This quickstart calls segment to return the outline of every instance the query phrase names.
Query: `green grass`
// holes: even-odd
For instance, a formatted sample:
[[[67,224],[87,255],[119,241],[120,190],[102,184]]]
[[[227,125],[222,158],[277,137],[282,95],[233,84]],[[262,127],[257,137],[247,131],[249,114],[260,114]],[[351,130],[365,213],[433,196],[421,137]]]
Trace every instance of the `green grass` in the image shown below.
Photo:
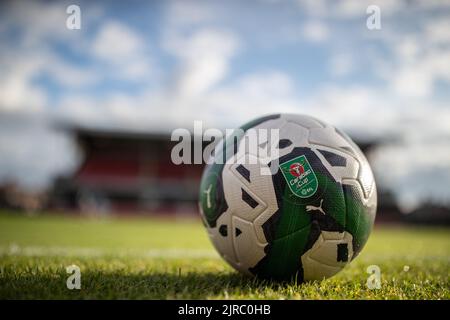
[[[375,229],[361,255],[335,277],[323,281],[301,284],[268,282],[242,276],[229,267],[214,251],[199,220],[111,219],[106,220],[50,216],[28,217],[2,213],[0,217],[0,299],[176,299],[180,298],[209,299],[430,299],[449,299],[450,229],[417,227],[380,227]],[[67,274],[65,268],[73,263],[81,268],[81,290],[67,290],[66,285]],[[378,265],[381,270],[381,289],[371,290],[366,287],[367,275],[366,270],[369,265]]]

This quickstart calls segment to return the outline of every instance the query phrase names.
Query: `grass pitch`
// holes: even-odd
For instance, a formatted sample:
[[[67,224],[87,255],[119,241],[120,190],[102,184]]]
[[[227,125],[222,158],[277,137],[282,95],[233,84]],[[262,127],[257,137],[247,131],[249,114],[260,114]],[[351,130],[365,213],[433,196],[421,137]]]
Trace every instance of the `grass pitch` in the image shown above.
[[[450,241],[450,230],[442,228],[408,227],[376,227],[361,255],[335,277],[326,280],[302,284],[269,282],[241,276],[225,263],[214,250],[199,220],[118,219],[93,219],[52,216],[26,217],[1,212],[0,217],[0,299],[225,299],[434,299],[449,299]],[[75,264],[81,269],[81,290],[69,290],[66,286],[67,277],[66,267]],[[368,289],[366,283],[369,276],[366,270],[369,265],[378,265],[381,271],[381,289]]]

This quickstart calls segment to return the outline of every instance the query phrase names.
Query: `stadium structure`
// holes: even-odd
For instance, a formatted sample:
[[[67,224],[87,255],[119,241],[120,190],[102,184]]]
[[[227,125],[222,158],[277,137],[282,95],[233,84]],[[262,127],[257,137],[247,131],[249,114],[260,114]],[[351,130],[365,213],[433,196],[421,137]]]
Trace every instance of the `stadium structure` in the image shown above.
[[[55,183],[52,196],[52,205],[60,209],[91,212],[113,212],[121,214],[131,213],[190,213],[197,212],[197,203],[199,186],[204,164],[187,164],[175,165],[170,158],[172,147],[179,142],[171,141],[170,132],[136,132],[120,130],[110,130],[75,127],[68,126],[64,128],[74,139],[81,153],[82,161],[74,173],[68,176],[58,178]],[[386,209],[386,220],[396,219],[399,212],[394,200],[383,190],[379,190],[383,198],[388,201],[380,206]],[[378,145],[377,141],[367,141],[355,140],[370,161],[372,152]]]

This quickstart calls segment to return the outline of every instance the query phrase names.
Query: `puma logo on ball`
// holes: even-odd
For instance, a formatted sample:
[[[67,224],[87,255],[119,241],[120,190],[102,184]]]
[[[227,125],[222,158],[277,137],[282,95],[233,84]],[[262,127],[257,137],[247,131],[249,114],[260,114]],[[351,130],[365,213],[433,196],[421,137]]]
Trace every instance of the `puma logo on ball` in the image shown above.
[[[324,199],[321,199],[320,204],[320,206],[318,207],[312,205],[308,205],[306,206],[306,210],[307,212],[312,211],[319,211],[323,214],[325,215],[325,213],[322,208],[323,200]]]

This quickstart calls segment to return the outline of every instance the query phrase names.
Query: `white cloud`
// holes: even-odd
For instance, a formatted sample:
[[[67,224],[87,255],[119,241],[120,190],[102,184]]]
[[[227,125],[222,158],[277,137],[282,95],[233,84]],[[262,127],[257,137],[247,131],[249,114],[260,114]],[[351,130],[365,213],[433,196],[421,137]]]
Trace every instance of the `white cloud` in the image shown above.
[[[103,11],[101,7],[92,4],[82,6],[82,29],[76,31],[67,29],[66,22],[68,15],[65,9],[73,3],[65,1],[57,2],[35,1],[9,1],[5,4],[0,24],[0,32],[4,32],[12,27],[23,32],[17,33],[21,36],[15,39],[15,44],[30,48],[47,46],[49,42],[55,40],[66,41],[74,47],[78,46],[83,38],[84,30],[89,30],[93,23],[97,22],[103,16]]]
[[[30,189],[37,189],[49,187],[57,175],[74,169],[79,160],[79,156],[73,142],[69,137],[50,129],[49,123],[41,117],[34,117],[14,115],[8,115],[3,113],[0,118],[0,153],[8,157],[0,157],[0,180],[7,181],[18,181],[21,186]]]
[[[424,30],[416,36],[408,36],[402,40],[398,40],[402,35],[396,35],[389,42],[393,49],[394,56],[390,61],[385,63],[387,72],[385,75],[391,86],[396,94],[403,97],[416,98],[432,98],[437,81],[442,80],[446,82],[450,82],[450,42],[450,38],[446,39],[441,34],[440,28],[436,27],[431,27]],[[443,23],[441,21],[435,25],[439,26]]]
[[[345,76],[349,74],[353,71],[355,62],[355,58],[350,54],[346,53],[339,53],[341,54],[337,54],[333,55],[330,61],[330,70],[332,75],[335,76]]]
[[[416,0],[413,5],[417,5],[420,9],[441,9],[450,8],[450,0],[432,0],[424,1]]]
[[[244,75],[228,86],[219,86],[211,89],[201,95],[181,96],[176,94],[159,92],[144,93],[137,95],[113,94],[101,99],[89,96],[69,96],[64,99],[58,109],[58,118],[69,120],[91,126],[121,127],[130,129],[149,130],[160,130],[165,131],[175,127],[186,126],[191,127],[194,120],[203,120],[211,126],[217,126],[221,127],[225,125],[236,127],[254,117],[269,113],[280,112],[295,112],[297,104],[293,97],[294,93],[292,81],[289,76],[280,72],[272,71],[261,72],[261,73]]]
[[[345,18],[367,18],[366,10],[370,5],[374,5],[379,6],[382,17],[391,15],[398,12],[406,7],[407,3],[401,0],[348,0],[342,1],[334,1],[336,6],[333,11],[338,17]]]
[[[0,22],[0,37],[7,43],[0,49],[0,111],[27,113],[35,113],[44,112],[51,103],[47,88],[38,81],[39,76],[47,76],[59,85],[70,87],[88,86],[99,80],[98,74],[91,70],[77,67],[66,61],[61,55],[56,53],[52,45],[53,41],[63,42],[73,49],[83,45],[82,33],[71,31],[66,28],[66,4],[62,3],[14,2],[9,2],[4,8]],[[99,16],[101,11],[96,7],[92,7],[83,14],[84,27],[89,27],[91,19]],[[12,33],[15,40],[8,40]]]
[[[389,16],[394,14],[405,8],[407,4],[405,1],[401,0],[342,0],[338,1],[330,0],[297,0],[297,4],[301,9],[306,11],[308,15],[315,17],[326,17],[338,19],[363,19],[367,17],[366,10],[368,6],[373,5],[380,7],[382,16]]]
[[[46,3],[26,1],[11,1],[8,6],[7,10],[7,14],[2,17],[2,24],[6,26],[14,25],[26,28],[26,32],[21,40],[24,45],[29,46],[35,46],[50,39],[61,38],[69,34],[69,33],[66,27],[66,21],[67,15],[65,11],[67,6],[63,3]]]
[[[326,0],[297,0],[297,5],[308,13],[308,15],[316,17],[323,17],[327,15],[328,14],[329,6],[329,2],[328,4]]]
[[[328,83],[318,90],[304,103],[308,113],[314,114],[318,117],[345,130],[349,130],[353,133],[358,133],[359,136],[369,138],[379,138],[385,136],[389,136],[392,132],[391,128],[395,123],[398,112],[395,105],[391,101],[391,97],[388,97],[384,91],[372,88],[362,85],[356,85],[346,86],[332,83]]]
[[[307,21],[303,26],[303,36],[308,40],[319,43],[326,41],[329,37],[329,29],[326,24],[322,21],[317,20],[313,20],[311,21]]]
[[[396,40],[396,44],[393,48],[395,53],[400,59],[406,63],[410,63],[414,62],[417,58],[419,54],[422,50],[419,42],[417,36],[409,35],[410,36],[405,36],[400,39]]]
[[[101,61],[106,62],[112,70],[112,75],[121,76],[127,79],[141,79],[149,76],[151,67],[151,59],[145,42],[138,33],[122,23],[114,21],[109,21],[102,25],[93,42],[92,47],[92,52],[95,57]]]
[[[45,91],[27,81],[25,81],[19,76],[8,77],[7,81],[0,81],[0,111],[4,111],[15,112],[19,111],[34,112],[42,111],[47,105],[47,96]]]
[[[98,57],[105,60],[113,62],[121,61],[123,59],[128,59],[133,57],[138,52],[142,51],[144,46],[142,39],[138,36],[128,27],[118,22],[110,21],[103,24],[94,41],[93,48],[93,53]]]
[[[45,87],[35,80],[38,76],[47,75],[59,85],[69,87],[85,87],[93,84],[99,81],[100,77],[94,70],[85,68],[78,68],[71,64],[63,60],[60,56],[45,48],[37,47],[29,53],[29,49],[22,48],[15,50],[4,49],[0,54],[1,61],[0,68],[0,110],[31,112],[45,111],[49,104],[48,92]]]
[[[58,57],[53,55],[49,55],[48,61],[52,61],[52,63],[47,65],[43,68],[43,72],[47,73],[50,76],[60,85],[73,88],[89,86],[95,84],[101,80],[101,77],[98,72],[90,68],[78,68],[69,63],[62,60]]]
[[[209,23],[213,21],[217,18],[213,14],[207,2],[202,2],[186,0],[180,0],[178,1],[173,1],[168,4],[167,20],[167,24],[172,27],[179,27],[196,25],[200,25],[205,23]]]
[[[174,1],[168,5],[165,17],[165,26],[162,39],[162,46],[168,53],[177,58],[176,68],[172,73],[170,79],[174,82],[169,87],[173,94],[188,99],[206,93],[226,77],[229,71],[231,60],[241,48],[241,43],[237,34],[228,29],[210,26],[211,24],[218,21],[222,15],[217,15],[218,8],[211,3],[202,3],[194,1]]]
[[[165,47],[168,51],[179,59],[179,67],[176,71],[175,79],[176,83],[175,88],[176,93],[187,97],[202,94],[206,92],[226,76],[229,70],[230,59],[235,55],[239,47],[239,40],[232,32],[206,28],[195,32],[191,35],[185,36],[177,32],[169,36],[165,43]]]
[[[45,62],[39,55],[27,54],[23,55],[4,50],[0,55],[2,62],[0,66],[0,110],[15,111],[22,111],[34,112],[43,110],[47,103],[47,96],[46,91],[41,88],[32,81],[34,76],[41,70]]]
[[[448,45],[450,42],[450,14],[449,16],[431,21],[425,26],[425,35],[429,41],[435,44],[444,44]]]
[[[291,78],[287,75],[278,71],[267,71],[258,73],[245,75],[238,79],[232,84],[228,86],[223,86],[212,91],[197,102],[199,114],[207,119],[212,125],[221,126],[236,127],[248,121],[248,120],[262,115],[283,112],[295,112],[299,106],[298,101],[295,96],[294,86]],[[185,114],[190,113],[187,107],[184,111]]]
[[[392,81],[393,88],[398,95],[403,96],[414,98],[423,98],[428,96],[431,94],[433,86],[433,80],[432,76],[428,70],[421,68],[416,65],[412,65],[408,66],[404,66],[401,70],[396,70],[395,76],[393,76]]]
[[[264,99],[274,97],[283,97],[292,95],[294,92],[294,85],[291,78],[285,73],[278,71],[266,71],[258,73],[246,75],[237,81],[239,90],[245,92],[251,97]]]

